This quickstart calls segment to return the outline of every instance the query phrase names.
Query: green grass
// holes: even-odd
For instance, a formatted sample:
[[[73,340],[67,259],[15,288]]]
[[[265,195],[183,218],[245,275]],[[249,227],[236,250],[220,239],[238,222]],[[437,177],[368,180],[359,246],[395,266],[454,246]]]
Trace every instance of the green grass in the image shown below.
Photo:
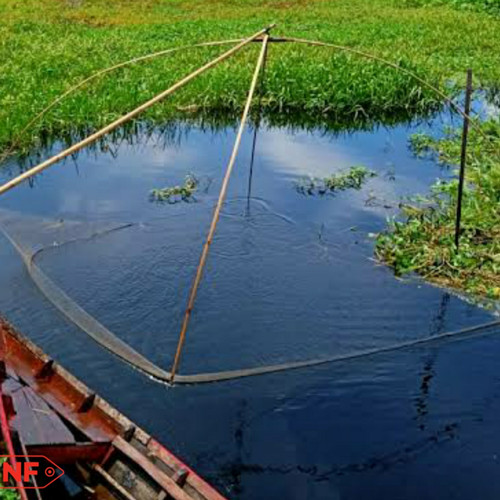
[[[278,23],[275,33],[334,42],[369,51],[398,63],[443,88],[456,81],[462,87],[465,69],[472,66],[477,83],[494,88],[500,81],[500,25],[498,19],[481,12],[463,12],[450,6],[412,7],[399,0],[238,0],[144,0],[0,0],[0,152],[12,142],[30,119],[61,93],[97,70],[130,58],[166,48],[203,41],[248,36],[272,22]],[[384,119],[429,111],[438,105],[436,98],[408,77],[376,63],[327,49],[276,44],[271,47],[263,99],[264,112],[275,121],[300,114],[306,122],[322,120],[358,126],[366,121]],[[225,50],[219,47],[189,50],[119,71],[80,91],[50,113],[22,139],[21,150],[26,151],[55,138],[70,138],[73,134],[82,135],[107,123],[161,91],[184,75]],[[194,82],[167,101],[148,111],[143,118],[153,123],[163,123],[169,119],[192,116],[192,109],[211,115],[238,112],[243,104],[259,48],[253,46]]]
[[[188,0],[0,0],[0,155],[16,138],[28,122],[57,96],[96,71],[128,59],[167,48],[200,42],[248,36],[274,21],[278,24],[273,33],[332,42],[370,52],[406,67],[451,95],[463,86],[467,67],[474,69],[475,86],[486,88],[493,96],[500,95],[500,20],[492,0]],[[325,123],[329,128],[368,127],[375,121],[393,122],[435,110],[442,102],[409,77],[373,61],[328,49],[276,43],[270,49],[262,102],[264,114],[271,124],[290,123],[309,126]],[[464,231],[459,253],[452,244],[456,183],[438,184],[426,205],[409,208],[404,222],[393,222],[392,229],[378,239],[377,254],[401,273],[416,271],[434,282],[491,297],[499,297],[499,161],[493,150],[473,130],[464,211]],[[116,71],[72,95],[23,136],[17,152],[22,154],[49,144],[56,138],[69,142],[104,125],[158,93],[227,48],[190,49]],[[145,124],[164,125],[174,119],[202,119],[210,126],[221,119],[226,124],[235,119],[243,104],[259,49],[254,45],[195,81],[142,116]],[[443,161],[456,164],[459,140],[454,134],[439,143],[422,136],[414,139],[412,145],[422,153],[433,152]],[[482,126],[498,143],[499,125],[491,122]],[[135,130],[136,123],[117,134]]]
[[[471,133],[467,158],[466,179],[463,202],[462,225],[459,250],[455,248],[454,237],[458,183],[456,179],[449,182],[440,181],[435,184],[432,195],[416,204],[405,207],[405,220],[392,222],[389,231],[379,236],[376,251],[379,258],[392,266],[397,274],[416,272],[438,285],[454,288],[492,299],[500,299],[500,121],[492,119],[480,125],[487,139],[473,129]],[[439,140],[420,134],[412,138],[412,146],[417,155],[433,154],[441,164],[455,165],[460,161],[461,131],[450,130],[445,138]]]
[[[406,0],[406,5],[415,7],[449,5],[454,7],[454,8],[466,11],[481,11],[490,13],[494,15],[500,15],[500,2],[497,0]]]
[[[0,489],[0,500],[17,500],[19,499],[19,495],[17,491],[13,489]],[[0,466],[8,459],[4,457],[4,458],[0,459]],[[4,484],[0,477],[0,486],[4,487]],[[4,445],[2,442],[2,446],[4,449]]]

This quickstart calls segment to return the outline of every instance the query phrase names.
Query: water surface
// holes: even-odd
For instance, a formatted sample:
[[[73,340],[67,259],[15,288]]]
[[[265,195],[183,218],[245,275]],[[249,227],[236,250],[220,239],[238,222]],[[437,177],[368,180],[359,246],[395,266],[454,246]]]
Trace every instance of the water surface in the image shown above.
[[[327,499],[497,498],[500,491],[496,414],[500,405],[500,378],[496,369],[500,338],[490,336],[444,345],[434,345],[350,362],[211,385],[168,388],[144,377],[106,352],[57,313],[32,284],[15,250],[1,237],[0,311],[51,355],[194,466],[232,499],[310,498]],[[429,159],[416,158],[407,147],[410,133],[430,129],[438,132],[451,118],[442,115],[433,121],[347,134],[260,127],[257,138],[254,163],[250,163],[254,129],[246,132],[190,326],[180,372],[189,373],[234,369],[355,352],[490,321],[490,313],[445,291],[414,280],[397,280],[390,270],[373,261],[373,235],[386,227],[386,218],[398,215],[401,200],[427,191],[436,178],[453,175]],[[207,130],[180,124],[168,133],[157,131],[113,144],[105,151],[84,152],[3,196],[0,207],[20,214],[66,221],[133,223],[131,227],[112,234],[50,249],[42,254],[37,264],[69,295],[107,327],[162,367],[170,366],[188,293],[235,136],[234,129]],[[322,177],[362,164],[378,173],[359,190],[309,197],[298,193],[294,185],[304,176]],[[189,172],[201,180],[201,188],[192,203],[158,204],[149,201],[150,189],[182,183]],[[0,173],[3,181],[15,174],[18,166],[14,161]],[[32,229],[25,239],[44,241]]]

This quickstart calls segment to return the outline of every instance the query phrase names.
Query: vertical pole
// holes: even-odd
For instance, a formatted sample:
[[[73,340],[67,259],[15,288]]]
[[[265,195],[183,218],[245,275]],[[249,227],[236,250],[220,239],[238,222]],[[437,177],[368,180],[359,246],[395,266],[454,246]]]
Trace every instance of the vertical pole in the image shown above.
[[[460,167],[459,182],[457,198],[456,224],[455,230],[455,245],[458,250],[459,246],[459,242],[461,226],[462,200],[463,196],[464,180],[466,161],[469,124],[469,119],[472,90],[472,70],[468,69],[467,74],[467,78],[465,100],[465,107],[464,109],[465,113],[463,127],[461,153]]]
[[[263,65],[269,39],[268,32],[272,27],[267,29],[262,40],[262,45],[260,53],[255,69],[244,109],[234,145],[226,170],[208,234],[205,242],[197,269],[195,278],[192,285],[189,296],[188,303],[185,313],[171,370],[170,382],[173,384],[175,380],[175,376],[178,368],[187,330],[192,312],[211,244],[212,244],[220,214],[223,206],[227,191],[231,174],[234,166],[241,142],[255,91],[257,86],[260,72]]]
[[[253,171],[256,149],[257,137],[260,126],[261,121],[262,103],[262,96],[264,92],[264,83],[267,60],[267,55],[268,47],[266,46],[260,79],[259,96],[256,120],[252,144],[248,186],[247,193],[247,205],[246,216],[248,217],[250,214],[250,206],[252,185]]]

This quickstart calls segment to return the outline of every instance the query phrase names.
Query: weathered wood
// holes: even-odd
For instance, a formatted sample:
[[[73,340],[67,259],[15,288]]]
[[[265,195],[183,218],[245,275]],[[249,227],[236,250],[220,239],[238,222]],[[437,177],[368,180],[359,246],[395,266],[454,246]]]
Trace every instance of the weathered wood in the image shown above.
[[[132,474],[137,478],[132,494],[139,498],[155,499],[160,490],[167,492],[169,498],[180,500],[223,500],[223,497],[188,467],[142,429],[137,426],[100,397],[93,397],[94,393],[57,363],[53,363],[53,374],[49,377],[40,379],[35,376],[51,360],[40,349],[0,318],[0,344],[5,347],[0,356],[6,362],[8,378],[0,387],[0,391],[5,388],[25,405],[21,411],[28,414],[22,419],[49,418],[49,423],[54,423],[53,414],[57,417],[57,425],[64,424],[67,438],[72,437],[72,443],[51,442],[62,438],[45,433],[42,438],[37,437],[26,439],[30,444],[25,448],[30,452],[48,456],[60,465],[72,464],[67,470],[81,487],[92,486],[93,465],[99,465],[118,482]],[[104,480],[95,486],[97,498],[108,499],[116,498],[108,484]],[[79,413],[82,403],[93,398],[93,403],[86,413]],[[185,488],[179,487],[175,480],[185,481]],[[8,420],[4,405],[1,405],[8,427]],[[34,426],[46,431],[47,425]],[[128,435],[132,439],[130,444],[123,437]],[[28,393],[30,404],[25,400]],[[31,399],[33,393],[37,398]],[[186,477],[184,470],[189,472]]]
[[[225,500],[224,497],[214,490],[199,476],[191,469],[168,450],[155,440],[151,439],[147,445],[148,453],[152,456],[156,457],[168,466],[171,470],[185,469],[189,471],[185,484],[205,497],[214,500]]]
[[[79,413],[83,413],[87,412],[92,408],[94,404],[96,399],[96,394],[94,393],[90,393],[92,394],[87,395],[81,404],[81,405],[78,410]]]
[[[68,444],[28,445],[26,450],[33,455],[41,455],[45,456],[54,462],[59,465],[73,464],[78,461],[93,462],[101,462],[110,448],[110,443],[70,443]]]
[[[49,359],[43,365],[36,373],[35,377],[38,379],[42,379],[50,377],[53,373],[54,361],[55,360]]]
[[[136,427],[132,425],[126,429],[125,430],[122,434],[123,439],[128,442],[132,441],[131,440],[134,436],[136,429]]]
[[[181,468],[179,468],[176,472],[172,477],[172,478],[176,483],[178,485],[183,488],[185,484],[188,476],[189,475],[189,471],[185,469]]]
[[[12,421],[13,427],[18,431],[20,439],[26,446],[57,443],[58,444],[75,442],[75,438],[55,412],[49,407],[45,401],[41,398],[30,387],[24,387],[13,392],[12,395],[13,403],[16,414]]]
[[[177,500],[193,500],[190,496],[178,486],[174,480],[166,474],[161,471],[156,467],[143,455],[121,437],[116,437],[112,443],[116,448],[133,462],[137,464],[162,488],[172,497]]]
[[[114,489],[124,498],[127,500],[138,500],[122,486],[109,474],[99,465],[94,465],[93,469]]]

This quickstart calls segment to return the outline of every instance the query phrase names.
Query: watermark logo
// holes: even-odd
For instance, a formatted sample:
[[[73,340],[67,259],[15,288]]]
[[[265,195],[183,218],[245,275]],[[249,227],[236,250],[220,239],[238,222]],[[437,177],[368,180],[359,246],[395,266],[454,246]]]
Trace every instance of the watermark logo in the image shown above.
[[[58,479],[64,475],[64,471],[55,463],[43,455],[17,455],[13,456],[7,455],[0,455],[0,464],[1,482],[0,489],[44,489]],[[9,483],[14,485],[10,487]]]

